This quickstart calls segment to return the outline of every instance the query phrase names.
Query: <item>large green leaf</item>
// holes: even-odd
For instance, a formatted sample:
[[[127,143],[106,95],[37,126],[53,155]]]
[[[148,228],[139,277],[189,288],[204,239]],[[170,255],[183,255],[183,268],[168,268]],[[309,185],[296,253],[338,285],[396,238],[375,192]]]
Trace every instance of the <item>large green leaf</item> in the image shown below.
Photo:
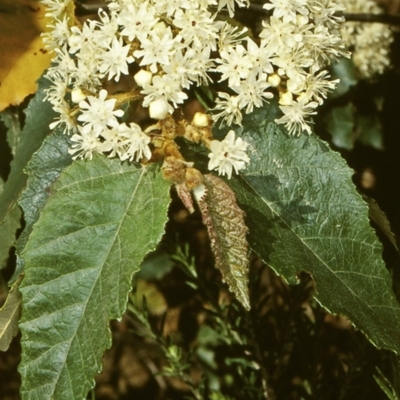
[[[24,188],[26,183],[27,177],[24,173],[24,169],[34,152],[39,149],[44,139],[50,131],[49,126],[56,114],[55,114],[50,103],[43,101],[46,95],[45,91],[49,86],[50,82],[42,77],[39,81],[39,88],[36,94],[29,104],[25,113],[26,115],[25,125],[20,135],[13,160],[11,164],[11,171],[3,191],[0,195],[0,230],[2,229],[1,225],[5,218],[7,212],[13,209],[20,194]]]
[[[84,399],[89,389],[94,385],[94,374],[100,371],[103,351],[110,346],[109,319],[120,319],[125,309],[132,276],[137,271],[144,256],[155,247],[163,234],[169,200],[169,186],[155,165],[141,168],[97,156],[91,162],[79,161],[64,170],[52,189],[51,195],[41,212],[22,254],[25,264],[25,277],[22,283],[23,309],[20,327],[22,332],[22,358],[20,369],[22,380],[21,398],[42,400],[51,399],[64,400]]]
[[[229,183],[236,193],[239,204],[247,214],[247,222],[250,230],[249,244],[271,267],[290,282],[295,282],[299,271],[308,271],[312,276],[316,286],[316,299],[331,312],[348,316],[355,325],[364,332],[375,345],[400,352],[400,309],[391,287],[391,279],[381,257],[382,247],[369,223],[367,206],[355,189],[351,178],[352,172],[341,157],[315,136],[288,137],[284,129],[273,122],[279,112],[277,105],[273,103],[244,118],[243,126],[236,129],[237,134],[249,143],[251,162],[248,168],[238,177],[233,178]]]

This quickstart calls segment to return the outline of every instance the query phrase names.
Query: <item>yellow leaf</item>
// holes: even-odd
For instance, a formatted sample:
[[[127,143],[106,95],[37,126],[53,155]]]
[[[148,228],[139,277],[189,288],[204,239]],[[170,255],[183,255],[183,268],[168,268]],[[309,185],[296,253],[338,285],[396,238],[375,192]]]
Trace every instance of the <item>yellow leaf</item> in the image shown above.
[[[45,70],[50,64],[52,56],[44,47],[40,34],[44,31],[48,20],[45,16],[45,6],[37,0],[0,0],[0,112],[10,105],[18,105],[24,100],[26,96],[35,92],[37,88],[36,82]]]

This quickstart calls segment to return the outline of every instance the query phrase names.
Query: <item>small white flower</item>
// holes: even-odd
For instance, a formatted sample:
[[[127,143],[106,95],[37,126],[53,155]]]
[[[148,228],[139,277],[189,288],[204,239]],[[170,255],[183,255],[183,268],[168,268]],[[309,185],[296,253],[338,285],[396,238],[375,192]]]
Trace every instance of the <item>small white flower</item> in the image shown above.
[[[82,30],[75,26],[71,27],[71,34],[68,40],[68,43],[70,47],[69,51],[72,55],[78,52],[86,54],[96,53],[99,45],[96,41],[96,32],[95,30],[98,24],[96,21],[90,20],[83,25]]]
[[[220,0],[218,2],[218,11],[225,7],[228,9],[229,15],[232,18],[234,15],[234,9],[235,1],[238,5],[240,7],[248,6],[249,5],[249,1],[247,0]]]
[[[59,126],[64,126],[63,133],[69,133],[77,131],[77,127],[75,119],[71,116],[71,112],[69,104],[65,101],[63,101],[53,106],[53,110],[58,114],[54,122],[50,123],[49,128],[52,130]]]
[[[156,11],[154,7],[149,5],[148,0],[139,5],[132,4],[127,2],[120,11],[116,20],[118,24],[123,27],[121,34],[123,36],[127,36],[130,42],[137,38],[142,41],[147,38],[148,34],[159,20],[156,16]]]
[[[181,104],[188,98],[187,94],[183,92],[179,82],[171,78],[169,75],[166,74],[162,76],[157,75],[153,77],[151,85],[145,87],[141,92],[141,93],[146,95],[142,106],[146,107],[155,100],[162,98],[169,102],[172,102],[175,108],[177,107],[177,104]],[[171,106],[170,113],[173,109]]]
[[[221,59],[216,60],[220,65],[215,69],[222,74],[220,81],[228,80],[228,86],[240,86],[240,79],[246,79],[250,72],[253,67],[253,65],[246,49],[243,45],[237,45],[236,47],[232,47],[227,49],[220,52]]]
[[[304,97],[296,101],[292,101],[291,105],[281,105],[280,108],[284,114],[284,116],[274,121],[278,124],[284,124],[288,131],[289,135],[299,135],[302,131],[306,131],[308,134],[312,134],[311,128],[308,124],[306,120],[308,116],[316,114],[315,108],[319,105],[316,101],[308,102]]]
[[[231,129],[222,141],[215,140],[211,141],[210,146],[211,153],[208,156],[210,159],[208,166],[208,170],[217,170],[220,175],[227,175],[228,179],[230,179],[232,175],[232,171],[235,170],[235,173],[242,169],[246,168],[246,163],[249,163],[250,160],[246,153],[246,151],[248,144],[240,138],[235,139],[235,132]]]
[[[67,84],[63,76],[59,74],[55,73],[50,77],[47,78],[52,82],[52,86],[47,89],[45,89],[46,95],[44,100],[48,101],[54,106],[64,102],[64,98],[67,91]]]
[[[183,42],[188,45],[192,44],[192,48],[202,49],[208,45],[212,50],[216,50],[216,41],[218,37],[218,25],[214,22],[211,14],[206,10],[193,8],[185,10],[179,9],[174,13],[173,25],[180,29],[179,37],[183,38]]]
[[[243,117],[239,106],[240,96],[231,96],[227,93],[223,92],[218,92],[218,96],[219,96],[216,100],[216,105],[213,110],[221,111],[212,115],[213,120],[216,121],[222,118],[221,125],[225,122],[227,126],[231,126],[234,123],[240,125]]]
[[[121,159],[125,155],[127,142],[126,138],[120,133],[125,129],[126,125],[125,124],[121,124],[117,127],[105,130],[102,133],[102,137],[104,140],[101,146],[101,152],[108,153],[108,157],[111,158],[115,157],[117,154]]]
[[[232,26],[227,22],[223,22],[220,29],[218,41],[219,49],[221,50],[225,50],[228,48],[235,46],[240,43],[248,31],[248,28],[244,28],[241,30],[236,26]]]
[[[72,0],[42,0],[42,1],[46,7],[46,12],[45,17],[57,18],[63,14],[67,9],[70,3],[72,3]]]
[[[120,74],[128,75],[128,64],[134,62],[133,56],[128,56],[131,45],[124,45],[122,38],[118,39],[114,37],[111,44],[107,49],[107,51],[102,54],[99,69],[100,72],[106,74],[108,73],[108,80],[110,80],[115,76],[114,80],[118,82],[120,78]]]
[[[65,14],[62,20],[58,19],[54,19],[53,23],[47,25],[48,31],[44,33],[42,33],[43,41],[45,44],[47,49],[54,50],[52,49],[63,47],[65,43],[67,43],[68,39],[70,35],[69,23],[69,19]]]
[[[123,116],[123,110],[114,110],[116,99],[112,99],[106,100],[107,94],[107,90],[103,89],[99,93],[99,97],[92,96],[88,96],[87,101],[81,101],[79,104],[82,114],[78,116],[77,120],[84,123],[82,130],[84,134],[93,130],[97,136],[101,135],[102,131],[110,127],[115,127],[119,125],[117,118]]]
[[[78,159],[76,158],[87,159],[92,160],[94,153],[100,153],[102,149],[102,144],[100,140],[93,131],[88,132],[90,133],[84,134],[75,134],[70,138],[73,143],[68,151],[72,155],[72,159]]]
[[[140,126],[134,123],[130,123],[129,127],[125,124],[120,125],[120,133],[123,138],[126,145],[126,150],[125,155],[121,156],[121,160],[140,161],[144,157],[149,160],[151,157],[151,151],[149,147],[149,144],[151,140],[149,136],[148,136],[141,130]]]
[[[141,44],[141,50],[134,51],[134,57],[138,58],[142,58],[139,64],[141,66],[150,65],[150,70],[154,75],[158,70],[157,63],[163,65],[168,65],[170,61],[170,57],[176,50],[178,43],[174,40],[172,32],[170,27],[164,31],[166,32],[161,36],[158,35],[152,31],[149,37],[143,40]]]
[[[270,0],[271,5],[267,3],[263,5],[263,9],[264,8],[268,10],[273,10],[273,16],[277,18],[282,18],[285,23],[296,22],[297,13],[304,15],[308,15],[309,12],[307,7],[307,0]]]
[[[273,93],[266,90],[271,86],[266,80],[266,74],[262,74],[257,78],[254,74],[250,74],[247,80],[241,81],[239,87],[233,89],[238,95],[238,105],[240,109],[244,109],[247,114],[253,111],[254,107],[258,108],[262,106],[264,101],[273,97]]]

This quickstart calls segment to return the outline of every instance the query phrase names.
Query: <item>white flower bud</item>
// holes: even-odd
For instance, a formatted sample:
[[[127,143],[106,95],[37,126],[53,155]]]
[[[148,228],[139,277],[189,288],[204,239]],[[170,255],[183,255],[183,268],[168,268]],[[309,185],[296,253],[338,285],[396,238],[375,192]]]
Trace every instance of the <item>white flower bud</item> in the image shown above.
[[[192,121],[192,125],[198,128],[203,128],[208,126],[210,122],[211,118],[209,115],[200,112],[196,112],[194,116]]]
[[[272,87],[276,87],[280,84],[281,80],[280,76],[276,74],[273,74],[268,77],[268,82]]]
[[[169,110],[169,106],[168,102],[164,99],[163,98],[159,98],[159,99],[152,101],[149,105],[149,112],[150,118],[159,120],[164,119],[167,115]]]
[[[297,26],[300,27],[305,26],[309,21],[309,20],[308,16],[303,15],[299,14],[296,17]],[[297,41],[299,40],[294,39]]]
[[[167,28],[167,25],[162,21],[154,25],[152,29],[152,32],[156,33],[159,37],[162,37],[164,34]]]
[[[291,92],[289,91],[286,92],[280,95],[279,104],[282,105],[291,105],[293,101],[293,97]]]
[[[143,87],[143,88],[147,86],[151,83],[152,77],[153,76],[151,72],[147,71],[142,69],[134,75],[134,79],[138,86]]]
[[[304,99],[305,104],[309,99],[306,92],[304,92],[300,93],[297,97],[297,101],[299,102],[304,100],[302,99]],[[323,101],[319,102],[318,100],[318,102],[320,105],[323,104]]]
[[[80,88],[75,88],[77,89],[73,89],[71,93],[71,99],[73,103],[77,104],[81,101],[85,99],[87,97]]]

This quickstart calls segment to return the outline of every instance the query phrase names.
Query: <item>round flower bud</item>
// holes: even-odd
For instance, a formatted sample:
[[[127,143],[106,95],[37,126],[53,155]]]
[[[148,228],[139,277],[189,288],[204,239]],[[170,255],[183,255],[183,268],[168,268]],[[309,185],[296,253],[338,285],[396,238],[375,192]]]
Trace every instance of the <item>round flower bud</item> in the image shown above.
[[[208,126],[210,122],[210,116],[209,116],[206,114],[200,112],[196,112],[194,116],[192,121],[192,125],[198,128],[203,128]]]
[[[159,35],[161,37],[163,36],[167,28],[167,25],[162,21],[160,21],[153,26],[152,31]]]
[[[142,69],[134,75],[134,79],[138,86],[143,87],[147,86],[151,83],[152,77],[152,73],[148,71]]]
[[[73,89],[71,93],[71,99],[73,103],[77,104],[81,101],[85,99],[87,97],[80,88],[75,88],[77,89]]]
[[[279,104],[281,105],[291,105],[293,101],[293,97],[291,92],[289,91],[286,92],[280,95]]]
[[[159,99],[152,101],[149,105],[149,112],[150,118],[159,120],[164,119],[167,115],[169,110],[169,106],[168,102],[164,99],[163,98],[159,98]]]
[[[282,68],[278,68],[277,73],[279,76],[284,76],[285,74],[285,70]]]
[[[281,80],[280,76],[276,74],[273,74],[268,77],[268,82],[272,87],[276,87],[280,84]]]

